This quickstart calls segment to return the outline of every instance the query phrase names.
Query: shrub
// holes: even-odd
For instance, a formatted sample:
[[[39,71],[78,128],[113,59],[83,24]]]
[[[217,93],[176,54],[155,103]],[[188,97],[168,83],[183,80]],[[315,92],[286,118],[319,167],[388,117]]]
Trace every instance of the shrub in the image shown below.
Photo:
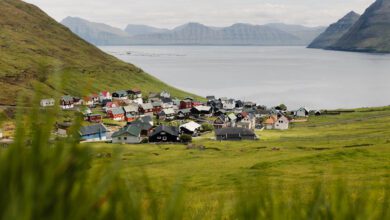
[[[183,134],[179,136],[181,137],[180,138],[181,142],[185,143],[189,143],[192,142],[192,136],[191,135]]]
[[[211,124],[207,123],[203,123],[201,128],[203,129],[201,130],[205,132],[212,131],[214,130],[214,128]]]

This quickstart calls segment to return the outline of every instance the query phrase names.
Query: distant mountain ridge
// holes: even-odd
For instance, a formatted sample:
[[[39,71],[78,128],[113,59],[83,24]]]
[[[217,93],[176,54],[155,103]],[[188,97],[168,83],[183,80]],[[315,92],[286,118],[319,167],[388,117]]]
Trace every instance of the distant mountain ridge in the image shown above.
[[[321,27],[312,28],[296,25],[279,24],[257,25],[243,24],[239,23],[228,27],[211,27],[197,23],[188,23],[175,28],[171,30],[152,27],[144,25],[128,25],[124,31],[110,26],[92,22],[83,19],[68,17],[61,22],[75,33],[87,41],[96,45],[191,45],[306,45],[325,29]]]
[[[357,22],[360,16],[360,15],[352,11],[346,15],[335,23],[332,24],[309,45],[308,48],[326,48],[336,43],[343,35],[347,33],[352,26]]]

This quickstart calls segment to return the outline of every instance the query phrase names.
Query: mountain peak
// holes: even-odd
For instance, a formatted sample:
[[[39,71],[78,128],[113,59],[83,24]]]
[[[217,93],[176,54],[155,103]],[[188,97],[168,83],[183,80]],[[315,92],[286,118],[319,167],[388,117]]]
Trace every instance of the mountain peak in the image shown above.
[[[338,42],[328,48],[332,49],[352,51],[374,52],[390,53],[390,45],[389,41],[390,35],[390,0],[377,0],[370,6],[358,20]]]
[[[307,47],[312,48],[326,48],[332,45],[338,41],[358,20],[360,16],[360,15],[352,11],[351,11],[335,23],[332,24],[319,36]]]

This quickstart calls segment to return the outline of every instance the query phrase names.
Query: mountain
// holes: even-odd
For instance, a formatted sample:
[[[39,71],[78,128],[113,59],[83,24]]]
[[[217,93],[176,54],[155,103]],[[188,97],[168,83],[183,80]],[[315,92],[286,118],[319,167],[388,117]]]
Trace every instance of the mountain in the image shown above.
[[[308,27],[300,25],[295,25],[280,23],[272,23],[265,26],[267,26],[278,29],[285,32],[289,33],[301,39],[302,40],[302,44],[307,45],[309,44],[324,31],[325,31],[326,28],[321,26],[319,27]]]
[[[79,18],[68,17],[61,22],[76,34],[92,44],[104,46],[102,45],[306,45],[316,37],[323,31],[324,27],[306,27],[298,25],[276,24],[261,25],[239,24],[235,24],[229,27],[212,27],[197,23],[188,23],[175,28],[171,30],[142,25],[135,25],[129,24],[124,31],[104,24],[92,22]]]
[[[71,31],[79,36],[85,40],[95,45],[121,45],[128,44],[128,34],[122,30],[118,28],[112,27],[108,25],[100,23],[91,22],[84,19],[79,18],[75,17],[68,17],[61,21],[62,24],[68,27]]]
[[[149,34],[162,33],[166,33],[170,31],[171,30],[165,29],[157,28],[145,25],[134,25],[130,24],[125,28],[125,32],[130,36],[142,35]]]
[[[333,45],[329,47],[329,49],[342,50],[348,51],[369,52],[390,53],[390,0],[378,0],[369,7],[359,19],[341,39]]]
[[[174,96],[183,97],[189,94],[173,88],[144,72],[136,66],[123,62],[103,52],[72,33],[69,29],[58,23],[47,15],[37,7],[19,0],[0,0],[0,104],[15,104],[16,96],[21,93],[30,95],[36,90],[32,89],[39,85],[45,98],[68,93],[72,95],[82,96],[86,94],[103,90],[110,90],[127,89],[135,87],[142,89],[145,93],[166,90],[170,91]]]
[[[134,36],[131,39],[131,44],[165,45],[298,45],[302,44],[301,40],[297,37],[286,32],[273,28],[265,26],[245,24],[235,24],[229,27],[221,28],[210,27],[197,23],[189,23],[178,27],[167,33],[150,34]]]
[[[360,16],[360,15],[352,11],[346,15],[335,23],[332,24],[309,45],[308,48],[326,48],[336,43],[343,35],[347,33],[350,28],[357,22]]]

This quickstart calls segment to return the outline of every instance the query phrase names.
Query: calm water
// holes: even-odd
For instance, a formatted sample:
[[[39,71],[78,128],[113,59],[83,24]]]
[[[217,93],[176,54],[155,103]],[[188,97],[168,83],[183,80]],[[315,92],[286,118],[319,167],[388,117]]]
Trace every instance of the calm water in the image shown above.
[[[269,106],[285,103],[291,108],[302,106],[314,109],[323,108],[343,108],[390,105],[390,56],[358,53],[339,52],[309,49],[298,47],[253,47],[167,46],[122,46],[120,47],[100,47],[105,51],[123,60],[137,65],[149,73],[174,86],[204,96],[209,95],[224,96],[254,101]]]

